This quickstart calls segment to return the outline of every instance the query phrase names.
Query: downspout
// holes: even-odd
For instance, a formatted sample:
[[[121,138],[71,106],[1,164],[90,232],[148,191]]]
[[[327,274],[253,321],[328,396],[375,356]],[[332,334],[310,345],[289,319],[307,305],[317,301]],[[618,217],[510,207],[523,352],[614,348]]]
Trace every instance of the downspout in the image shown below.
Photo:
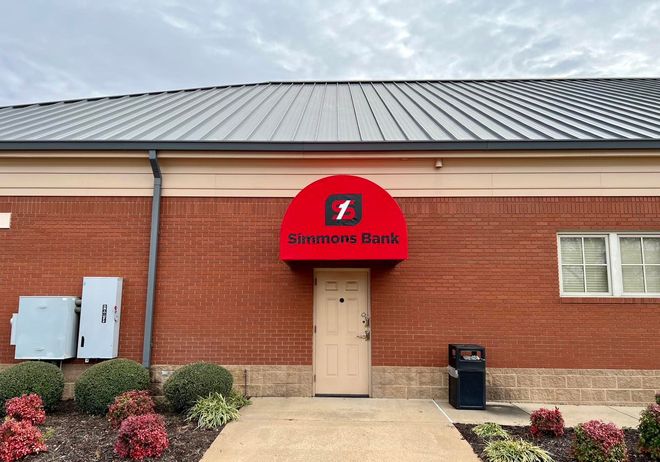
[[[160,214],[160,207],[162,184],[162,176],[156,150],[149,150],[149,158],[154,180],[152,200],[151,226],[147,289],[143,343],[143,367],[150,368],[151,364],[152,337],[156,276]]]

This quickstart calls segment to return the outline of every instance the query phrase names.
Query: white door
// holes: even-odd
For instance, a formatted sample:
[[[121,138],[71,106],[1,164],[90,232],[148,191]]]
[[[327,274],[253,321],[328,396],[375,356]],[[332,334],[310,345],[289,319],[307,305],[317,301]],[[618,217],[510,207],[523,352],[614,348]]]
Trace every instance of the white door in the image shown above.
[[[369,273],[365,271],[356,271],[318,270],[315,275],[315,394],[320,395],[369,395],[370,343],[370,328],[368,294]]]

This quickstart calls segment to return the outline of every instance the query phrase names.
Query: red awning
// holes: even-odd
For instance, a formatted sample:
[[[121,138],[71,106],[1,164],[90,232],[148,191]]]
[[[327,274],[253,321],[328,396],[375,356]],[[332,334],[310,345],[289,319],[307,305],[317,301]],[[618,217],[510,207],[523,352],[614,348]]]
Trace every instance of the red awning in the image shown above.
[[[406,221],[400,208],[387,191],[367,179],[348,175],[337,175],[324,178],[314,182],[303,189],[294,199],[286,211],[281,227],[280,240],[280,258],[285,261],[374,261],[379,260],[400,261],[408,258],[408,245]]]

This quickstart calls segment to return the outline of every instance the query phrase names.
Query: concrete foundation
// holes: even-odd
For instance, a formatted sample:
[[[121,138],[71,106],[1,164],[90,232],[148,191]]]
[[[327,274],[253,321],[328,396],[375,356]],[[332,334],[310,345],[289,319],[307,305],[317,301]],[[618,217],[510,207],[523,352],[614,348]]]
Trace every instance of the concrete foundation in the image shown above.
[[[250,396],[259,397],[312,397],[312,366],[270,365],[230,365],[225,367],[232,373],[235,388]],[[156,390],[160,390],[167,379],[180,366],[168,365],[156,365],[151,368],[152,383]]]
[[[579,369],[488,368],[486,377],[488,401],[568,404],[615,405],[645,405],[654,401],[655,393],[660,392],[660,370]],[[422,398],[447,399],[447,370],[442,367],[398,367],[381,366],[372,368],[372,396],[378,398]]]

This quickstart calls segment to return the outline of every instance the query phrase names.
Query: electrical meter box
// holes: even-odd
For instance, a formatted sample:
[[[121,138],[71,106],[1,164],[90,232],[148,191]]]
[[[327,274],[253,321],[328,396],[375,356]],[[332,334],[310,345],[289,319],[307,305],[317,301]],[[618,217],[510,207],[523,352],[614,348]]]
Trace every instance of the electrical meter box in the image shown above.
[[[62,360],[76,357],[76,345],[78,330],[78,308],[76,302],[78,298],[74,296],[43,297],[39,296],[20,296],[19,301],[19,312],[11,317],[11,344],[15,345],[15,359],[28,360]]]
[[[118,353],[119,334],[121,313],[121,303],[123,279],[116,277],[85,277],[83,280],[82,301],[80,316],[80,322],[77,357],[85,359],[105,359],[117,357]]]

